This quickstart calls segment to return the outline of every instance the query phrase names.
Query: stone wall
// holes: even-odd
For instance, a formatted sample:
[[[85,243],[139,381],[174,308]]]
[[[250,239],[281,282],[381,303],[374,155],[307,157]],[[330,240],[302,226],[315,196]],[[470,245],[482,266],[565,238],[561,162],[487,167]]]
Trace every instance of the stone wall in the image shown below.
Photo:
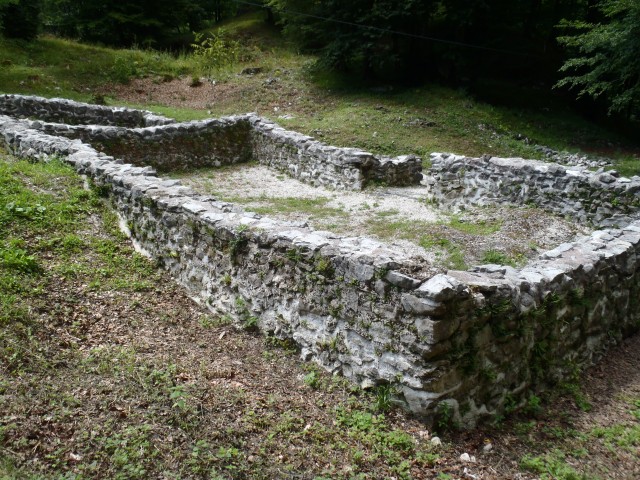
[[[271,167],[307,183],[338,189],[359,190],[372,183],[399,186],[419,184],[422,178],[422,159],[412,155],[389,158],[350,148],[340,148],[327,145],[299,133],[288,131],[267,120],[252,114],[180,123],[158,117],[149,118],[150,112],[88,105],[70,101],[44,99],[11,95],[0,96],[0,113],[17,117],[38,117],[36,121],[26,121],[30,128],[41,130],[49,134],[81,139],[92,144],[96,149],[137,165],[150,165],[162,171],[181,170],[230,164],[253,160]],[[100,116],[105,111],[111,112],[103,122]]]
[[[142,128],[132,128],[96,125],[71,125],[33,121],[24,121],[31,128],[42,131],[50,135],[79,139],[90,144],[99,151],[139,166],[151,166],[163,172],[227,165],[252,161],[253,154],[249,140],[251,126],[245,117],[228,117],[228,118],[178,123],[162,126]]]
[[[426,260],[410,259],[398,250],[371,239],[342,237],[244,212],[241,208],[194,192],[176,181],[157,178],[151,167],[134,166],[99,152],[80,140],[48,135],[28,122],[0,116],[0,137],[15,155],[44,159],[55,154],[89,177],[113,203],[139,249],[162,264],[197,299],[218,314],[231,316],[239,326],[258,326],[264,333],[292,339],[300,346],[302,356],[365,386],[389,384],[396,388],[398,401],[429,420],[439,415],[470,427],[480,419],[522,406],[530,394],[572,374],[599,357],[608,346],[640,327],[640,221],[634,221],[622,229],[604,229],[545,253],[521,269],[493,265],[429,276]],[[449,191],[449,185],[432,185],[432,191]]]
[[[72,125],[83,124],[89,124],[112,125],[128,127],[140,127],[169,124],[175,122],[175,120],[156,115],[149,111],[131,109],[119,107],[111,107],[81,103],[70,100],[57,98],[49,99],[41,97],[17,95],[0,95],[0,114],[11,116],[17,118],[37,118],[43,121],[63,123]]]
[[[438,153],[431,156],[432,165],[426,182],[430,185],[430,197],[443,207],[459,208],[465,205],[498,205],[509,203],[516,205],[535,205],[550,211],[601,227],[623,226],[640,217],[640,177],[625,178],[613,171],[603,171],[593,172],[583,167],[567,167],[556,164],[516,158],[498,158],[494,157],[472,158]]]
[[[330,146],[299,133],[285,130],[277,125],[259,117],[253,116],[249,118],[253,126],[251,140],[254,156],[256,160],[277,170],[287,173],[293,177],[310,184],[328,186],[342,189],[359,190],[371,183],[385,184],[392,186],[418,185],[422,179],[422,163],[420,158],[413,155],[398,156],[394,158],[376,155],[353,148],[341,148]]]

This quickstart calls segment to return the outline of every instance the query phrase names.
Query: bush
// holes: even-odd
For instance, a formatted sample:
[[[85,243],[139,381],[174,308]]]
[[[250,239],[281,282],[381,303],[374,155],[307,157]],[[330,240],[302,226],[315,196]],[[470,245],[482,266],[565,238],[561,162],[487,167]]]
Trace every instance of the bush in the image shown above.
[[[195,39],[193,44],[194,54],[199,60],[200,64],[204,71],[208,73],[212,70],[217,70],[229,66],[238,60],[240,53],[240,46],[237,41],[229,39],[225,31],[221,29],[217,32],[206,36],[199,33],[194,33]]]

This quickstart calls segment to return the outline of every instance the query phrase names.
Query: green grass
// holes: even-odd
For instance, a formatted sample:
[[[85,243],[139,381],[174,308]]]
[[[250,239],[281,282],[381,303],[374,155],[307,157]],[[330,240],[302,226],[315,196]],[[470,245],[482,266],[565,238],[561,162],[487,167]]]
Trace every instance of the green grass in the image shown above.
[[[18,93],[42,95],[48,97],[59,96],[90,102],[97,88],[108,82],[125,82],[136,76],[155,75],[173,77],[194,71],[197,65],[193,58],[185,56],[175,58],[169,54],[150,50],[116,50],[48,36],[44,36],[31,43],[0,38],[0,63],[3,67],[0,71],[0,90],[4,93]]]
[[[243,197],[235,199],[225,199],[229,201],[243,203],[250,203],[259,202],[262,206],[249,208],[254,212],[267,215],[275,213],[289,214],[294,213],[304,213],[317,218],[338,217],[346,217],[347,213],[343,210],[325,206],[331,200],[325,197],[312,199],[299,198],[295,197],[274,198],[262,197]]]
[[[464,254],[460,246],[451,240],[442,236],[428,234],[421,237],[418,241],[419,245],[428,250],[436,249],[436,258],[440,257],[442,263],[448,268],[456,270],[466,270],[468,266],[465,261]]]
[[[453,228],[466,234],[475,235],[489,235],[498,232],[502,226],[501,221],[497,220],[493,221],[486,221],[482,220],[477,222],[471,222],[463,221],[458,215],[453,215],[448,222],[442,222]]]
[[[567,463],[565,454],[558,450],[554,450],[553,452],[539,456],[525,455],[520,462],[521,467],[526,470],[539,474],[542,480],[584,480],[595,479],[595,477],[580,473]]]
[[[640,405],[640,400],[633,396],[623,397],[617,399],[622,412],[627,405],[629,415],[618,415],[613,423],[611,417],[605,417],[581,427],[574,426],[572,416],[565,412],[555,411],[550,416],[542,411],[542,403],[538,397],[532,397],[527,408],[539,420],[526,420],[513,424],[513,432],[529,445],[532,452],[523,456],[520,461],[521,468],[539,475],[540,479],[581,480],[608,478],[612,471],[598,459],[604,456],[611,457],[613,465],[620,464],[619,472],[625,472],[626,465],[637,463],[639,458],[640,434],[639,417],[634,409]],[[561,395],[576,402],[576,407],[586,414],[592,410],[592,406],[584,407],[585,397],[581,386],[576,383],[569,386],[563,385],[547,400],[555,401]]]
[[[37,343],[35,326],[27,314],[30,304],[38,303],[44,292],[55,283],[54,277],[63,278],[70,277],[86,279],[88,286],[95,289],[138,290],[151,287],[151,282],[157,275],[153,266],[137,254],[128,258],[123,257],[122,244],[99,237],[88,240],[78,235],[66,232],[81,231],[86,228],[83,222],[86,217],[97,212],[101,204],[95,193],[85,190],[80,180],[69,167],[56,160],[43,164],[34,164],[24,161],[0,162],[0,263],[0,321],[5,328],[0,335],[0,349],[10,371],[19,372],[38,364],[44,357],[30,344]],[[59,260],[46,270],[43,265],[52,254]],[[89,257],[83,256],[92,245],[96,251]],[[106,224],[107,229],[115,230],[115,220],[112,225]],[[125,268],[130,275],[120,274]]]
[[[632,155],[628,153],[623,153],[615,157],[616,159],[615,168],[621,175],[629,177],[637,175],[640,175],[640,169],[638,157],[638,154]]]
[[[517,262],[505,253],[497,250],[488,250],[482,254],[482,262],[488,264],[506,265],[514,267],[516,266]]]
[[[626,425],[619,424],[609,427],[598,427],[592,430],[591,434],[597,438],[601,439],[607,447],[614,453],[618,448],[622,448],[637,452],[637,448],[640,447],[640,425]]]
[[[210,73],[225,92],[213,102],[198,109],[186,108],[177,101],[164,105],[140,100],[126,105],[144,108],[182,120],[198,119],[208,116],[207,110],[215,116],[255,111],[280,123],[334,145],[359,147],[379,154],[393,155],[415,153],[427,160],[432,151],[448,151],[475,156],[483,154],[537,158],[541,155],[533,147],[515,138],[521,136],[559,150],[582,151],[603,151],[619,160],[619,169],[625,176],[639,172],[638,144],[609,129],[596,125],[573,113],[552,96],[493,85],[484,89],[483,97],[492,99],[493,103],[483,101],[466,91],[432,84],[408,88],[388,88],[320,70],[315,65],[316,57],[300,54],[280,36],[276,29],[264,23],[262,14],[255,12],[228,20],[221,25],[231,38],[240,42],[238,61]],[[116,50],[48,37],[42,37],[30,44],[0,38],[0,88],[1,92],[62,96],[80,100],[90,100],[103,93],[107,84],[147,75],[159,82],[179,76],[199,76],[208,70],[197,57],[184,54],[178,56],[147,50]],[[247,66],[262,68],[262,72],[251,76],[238,74]],[[521,102],[521,96],[536,98],[535,102]],[[109,103],[122,103],[108,97]],[[498,98],[488,90],[501,93]],[[286,114],[292,118],[278,118]]]

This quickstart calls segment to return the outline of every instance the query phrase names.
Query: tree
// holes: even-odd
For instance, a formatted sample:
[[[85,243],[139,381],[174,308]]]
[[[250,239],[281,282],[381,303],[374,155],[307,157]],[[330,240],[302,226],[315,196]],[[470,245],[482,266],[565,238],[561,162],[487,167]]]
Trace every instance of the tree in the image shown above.
[[[565,22],[564,25],[579,30],[577,34],[558,37],[559,42],[569,49],[572,55],[559,70],[567,75],[557,83],[555,87],[567,87],[578,90],[577,97],[588,96],[594,98],[605,98],[609,106],[609,113],[620,112],[625,113],[628,118],[640,111],[640,4],[639,0],[603,0],[597,6],[603,17],[601,23],[575,22]]]
[[[40,0],[0,0],[0,28],[3,35],[9,38],[15,38],[27,40],[32,40],[37,36],[40,23],[39,17],[40,13]]]
[[[151,46],[165,43],[173,37],[201,28],[203,23],[212,12],[218,2],[214,0],[147,0],[129,1],[107,0],[44,0],[47,28],[58,34],[118,46],[129,46],[135,44]]]
[[[385,72],[409,79],[439,76],[454,82],[461,77],[476,78],[483,75],[521,80],[554,79],[561,62],[561,52],[555,41],[555,27],[561,18],[581,19],[590,0],[394,0],[313,0],[267,0],[279,18],[285,32],[304,49],[320,53],[324,64],[332,68],[382,76]]]
[[[393,0],[352,0],[348,2],[337,0],[319,0],[312,2],[301,0],[270,0],[266,3],[278,15],[286,33],[295,39],[304,50],[319,52],[325,65],[336,70],[361,72],[366,75],[387,76],[400,74],[410,67],[415,67],[412,61],[418,59],[419,41],[416,37],[425,32],[435,0],[405,0],[401,2]],[[396,35],[393,30],[401,31],[407,35]]]

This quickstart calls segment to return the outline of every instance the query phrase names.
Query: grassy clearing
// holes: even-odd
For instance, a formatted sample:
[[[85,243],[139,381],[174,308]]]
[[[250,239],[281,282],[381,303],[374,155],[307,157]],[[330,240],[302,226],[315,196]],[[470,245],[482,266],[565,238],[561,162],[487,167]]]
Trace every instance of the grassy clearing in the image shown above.
[[[414,152],[426,159],[433,151],[449,151],[471,155],[486,154],[538,158],[540,154],[529,142],[572,151],[599,151],[620,160],[620,171],[628,175],[638,171],[638,145],[614,132],[591,123],[568,110],[556,100],[532,93],[492,87],[502,93],[499,103],[490,104],[479,100],[467,92],[436,85],[402,88],[368,84],[315,69],[315,57],[298,53],[282,39],[275,29],[266,25],[261,14],[253,13],[229,21],[222,25],[229,38],[238,42],[237,60],[221,68],[211,69],[203,59],[183,54],[177,56],[146,50],[112,50],[44,36],[31,44],[0,39],[0,83],[2,92],[63,96],[81,100],[105,98],[108,102],[146,108],[183,120],[255,111],[288,127],[311,135],[332,144],[359,147],[376,153],[394,155]],[[174,94],[176,77],[196,78],[204,74],[212,78],[217,84],[194,87],[194,92],[209,91],[198,107],[185,108],[184,96]],[[135,80],[141,78],[164,87],[164,94],[149,95],[150,84]],[[503,92],[509,92],[517,108],[509,108]],[[246,75],[240,73],[247,67],[259,68],[258,74]],[[130,88],[111,88],[115,84],[131,81]],[[536,97],[536,102],[522,102],[521,97]]]
[[[95,96],[96,89],[108,82],[127,82],[133,77],[157,74],[169,79],[195,71],[196,63],[192,57],[186,56],[173,57],[169,54],[155,51],[131,49],[127,50],[118,50],[83,44],[74,41],[45,36],[31,43],[0,38],[0,63],[3,67],[0,71],[0,83],[3,93],[18,93],[42,95],[47,97],[58,96],[75,99],[89,101]]]

